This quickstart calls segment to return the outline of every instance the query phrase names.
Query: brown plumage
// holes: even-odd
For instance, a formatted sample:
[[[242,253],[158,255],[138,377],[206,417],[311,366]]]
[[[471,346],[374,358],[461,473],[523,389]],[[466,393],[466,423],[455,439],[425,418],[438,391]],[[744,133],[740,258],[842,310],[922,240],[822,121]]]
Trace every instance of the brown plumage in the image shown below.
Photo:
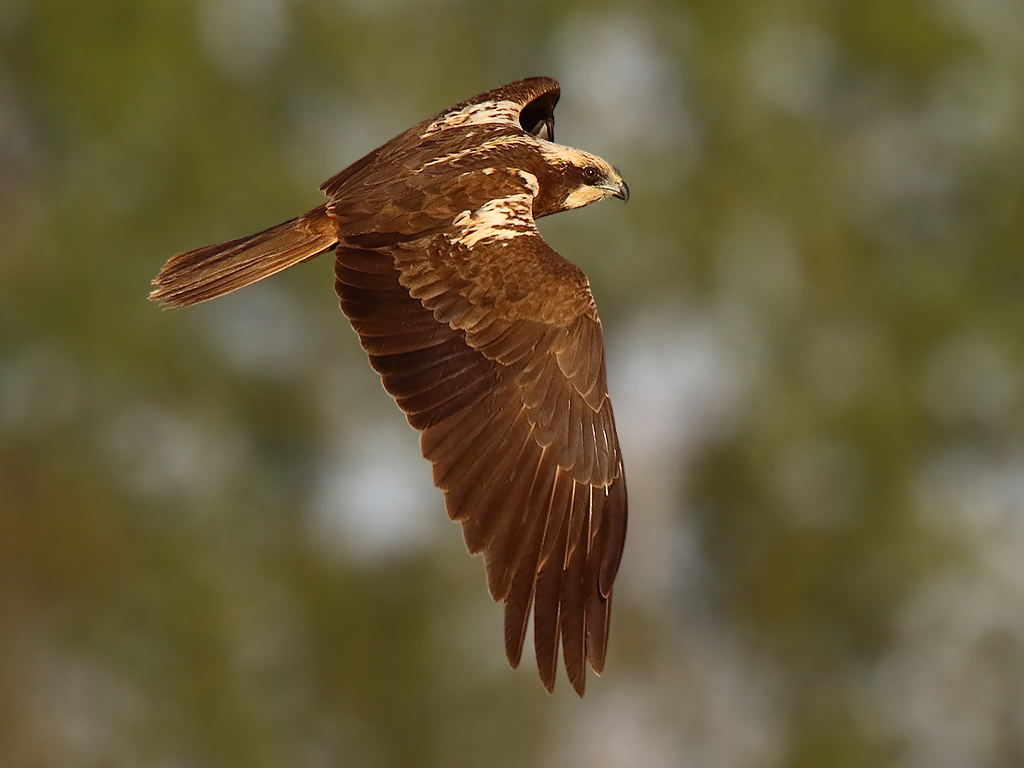
[[[533,77],[477,96],[414,126],[339,173],[321,187],[329,201],[304,215],[251,236],[179,254],[167,262],[154,282],[151,298],[169,307],[183,306],[211,299],[335,248],[336,293],[384,385],[421,435],[421,446],[452,519],[461,523],[469,552],[484,554],[491,597],[505,603],[505,646],[510,665],[518,666],[531,609],[537,662],[543,684],[553,689],[559,646],[572,687],[583,695],[586,662],[599,674],[605,665],[612,591],[624,544],[627,510],[625,479],[607,386],[601,326],[585,275],[548,246],[536,230],[535,218],[614,196],[626,199],[629,192],[616,171],[599,157],[553,143],[553,110],[560,94],[556,81]]]

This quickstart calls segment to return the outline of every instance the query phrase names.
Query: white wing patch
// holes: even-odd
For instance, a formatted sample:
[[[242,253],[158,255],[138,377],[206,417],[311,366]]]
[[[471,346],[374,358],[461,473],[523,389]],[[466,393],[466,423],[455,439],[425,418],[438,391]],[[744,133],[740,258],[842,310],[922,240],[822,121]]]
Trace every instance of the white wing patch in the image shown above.
[[[532,210],[534,195],[526,193],[521,193],[488,201],[474,211],[463,211],[452,221],[456,232],[450,239],[454,245],[460,245],[470,249],[482,242],[499,241],[507,241],[536,231]]]
[[[539,181],[535,175],[526,171],[517,168],[514,172],[517,175],[523,180],[530,195],[535,198],[539,192]]]
[[[507,101],[489,101],[470,105],[458,110],[444,114],[432,122],[424,132],[424,136],[458,126],[486,124],[491,123],[501,123],[518,125],[519,115],[522,108],[518,103]]]

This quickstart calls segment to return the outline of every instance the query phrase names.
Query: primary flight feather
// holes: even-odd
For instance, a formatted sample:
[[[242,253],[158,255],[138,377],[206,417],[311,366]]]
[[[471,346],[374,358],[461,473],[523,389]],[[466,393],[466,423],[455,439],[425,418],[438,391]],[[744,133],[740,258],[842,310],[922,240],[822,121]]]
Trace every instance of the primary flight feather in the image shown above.
[[[605,665],[613,583],[623,551],[627,514],[625,477],[607,385],[601,325],[585,274],[554,251],[539,234],[534,219],[612,196],[627,200],[628,188],[612,165],[593,155],[553,143],[553,113],[560,85],[548,78],[530,78],[481,94],[411,128],[346,168],[321,187],[329,200],[308,213],[260,233],[178,254],[166,263],[155,280],[150,298],[166,306],[181,307],[214,298],[329,250],[335,250],[336,289],[342,306],[384,385],[421,435],[421,447],[452,519],[461,522],[468,550],[484,555],[490,594],[505,605],[505,646],[510,665],[518,667],[531,610],[538,670],[548,691],[554,686],[559,646],[571,685],[582,696],[587,662],[599,674]]]

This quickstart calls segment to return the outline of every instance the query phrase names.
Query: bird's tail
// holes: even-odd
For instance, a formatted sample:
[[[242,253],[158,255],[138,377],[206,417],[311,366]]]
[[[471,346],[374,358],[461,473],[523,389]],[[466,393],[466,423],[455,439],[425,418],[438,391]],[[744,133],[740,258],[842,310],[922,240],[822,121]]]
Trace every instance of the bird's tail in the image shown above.
[[[181,307],[212,299],[250,284],[300,262],[311,258],[333,247],[337,243],[336,224],[324,205],[304,215],[255,234],[178,254],[168,260],[152,283],[155,287],[148,298],[169,307]]]

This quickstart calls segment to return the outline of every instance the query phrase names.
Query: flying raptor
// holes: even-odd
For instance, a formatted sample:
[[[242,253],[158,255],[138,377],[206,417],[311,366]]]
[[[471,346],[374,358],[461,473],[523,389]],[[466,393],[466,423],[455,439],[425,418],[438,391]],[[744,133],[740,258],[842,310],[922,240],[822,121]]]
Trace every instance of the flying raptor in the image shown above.
[[[322,184],[327,202],[301,216],[259,233],[175,255],[159,271],[150,298],[171,308],[209,300],[333,249],[339,301],[387,390],[421,434],[421,448],[452,519],[461,523],[469,552],[484,555],[491,597],[504,602],[506,655],[513,669],[519,665],[531,610],[537,666],[544,686],[553,690],[560,644],[570,684],[583,696],[587,662],[599,675],[605,664],[613,586],[623,550],[628,512],[625,477],[607,385],[601,325],[585,274],[553,250],[538,233],[535,219],[610,197],[628,199],[628,188],[612,165],[591,154],[554,143],[553,112],[561,91],[555,80],[539,77],[514,82],[467,100],[403,132]]]

